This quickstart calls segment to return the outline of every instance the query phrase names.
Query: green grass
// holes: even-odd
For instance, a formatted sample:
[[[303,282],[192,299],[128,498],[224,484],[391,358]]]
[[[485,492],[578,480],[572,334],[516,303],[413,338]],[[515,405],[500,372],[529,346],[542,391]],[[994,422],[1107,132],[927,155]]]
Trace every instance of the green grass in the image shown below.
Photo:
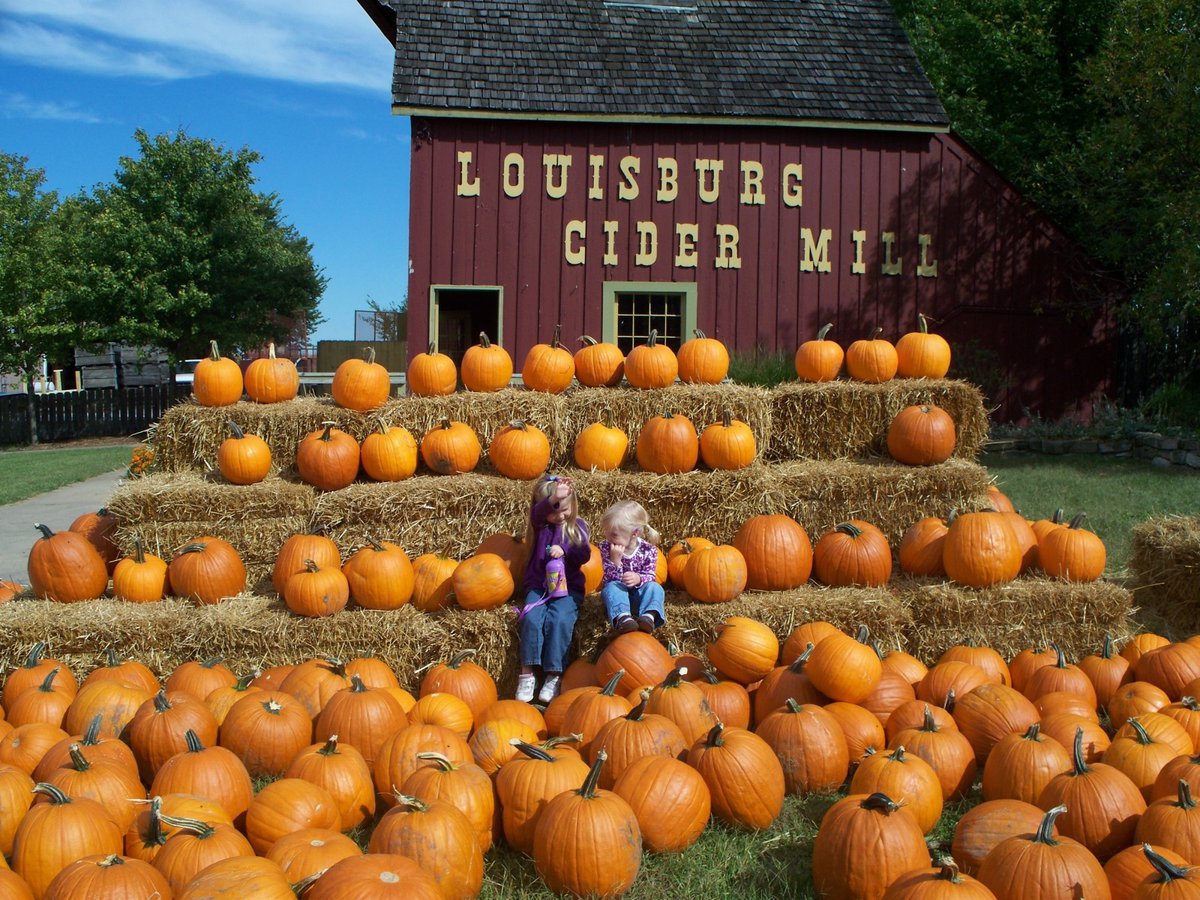
[[[131,446],[106,446],[90,448],[61,449],[13,450],[0,452],[0,504],[11,503],[70,484],[129,466]]]
[[[1068,519],[1082,511],[1088,514],[1084,524],[1104,541],[1108,556],[1107,572],[1111,575],[1123,574],[1130,560],[1132,526],[1150,517],[1165,514],[1195,515],[1200,508],[1200,473],[1182,466],[1159,468],[1144,460],[1124,459],[1098,455],[1054,456],[1013,454],[1009,455],[985,455],[981,461],[1001,489],[1027,519],[1049,518],[1057,508],[1063,508]]]

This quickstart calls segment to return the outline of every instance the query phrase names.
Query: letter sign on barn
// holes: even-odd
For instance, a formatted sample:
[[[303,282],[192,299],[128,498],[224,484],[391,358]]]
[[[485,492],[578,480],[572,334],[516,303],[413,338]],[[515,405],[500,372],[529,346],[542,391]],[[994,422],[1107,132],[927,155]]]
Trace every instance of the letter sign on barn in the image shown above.
[[[1109,388],[1114,330],[1111,301],[1078,248],[956,136],[886,0],[489,0],[433,4],[419,0],[358,0],[396,49],[392,111],[412,117],[410,248],[407,262],[410,352],[419,352],[430,339],[456,358],[485,330],[518,360],[561,323],[564,337],[589,334],[629,348],[655,330],[676,348],[697,327],[739,352],[789,353],[829,321],[843,346],[879,327],[892,340],[915,328],[919,311],[956,347],[961,376],[981,382],[1004,416],[1030,409],[1053,416]],[[1071,384],[1045,376],[1068,353],[1073,363]]]

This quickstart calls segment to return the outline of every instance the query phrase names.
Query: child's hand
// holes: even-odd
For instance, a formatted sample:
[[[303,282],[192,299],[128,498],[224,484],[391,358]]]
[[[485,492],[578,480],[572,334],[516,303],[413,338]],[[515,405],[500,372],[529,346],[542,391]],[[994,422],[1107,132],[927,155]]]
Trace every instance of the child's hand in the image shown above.
[[[621,563],[626,548],[626,544],[613,542],[615,543],[610,543],[610,558],[613,563]]]
[[[566,499],[573,493],[573,482],[568,478],[559,478],[556,484],[555,495],[556,499]]]
[[[628,587],[636,587],[640,585],[641,581],[641,576],[635,572],[623,572],[621,576],[621,582]]]
[[[556,559],[561,558],[564,554],[562,547],[558,545],[551,545],[548,549],[548,554],[551,558]]]

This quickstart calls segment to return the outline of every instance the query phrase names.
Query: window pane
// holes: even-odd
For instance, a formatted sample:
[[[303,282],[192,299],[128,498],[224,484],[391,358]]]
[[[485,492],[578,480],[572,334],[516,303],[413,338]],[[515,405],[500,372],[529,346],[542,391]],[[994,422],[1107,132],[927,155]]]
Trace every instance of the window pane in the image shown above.
[[[651,329],[657,331],[659,341],[678,351],[682,342],[685,294],[679,293],[631,293],[616,293],[617,311],[617,344],[626,355],[636,344],[643,344],[648,340]]]

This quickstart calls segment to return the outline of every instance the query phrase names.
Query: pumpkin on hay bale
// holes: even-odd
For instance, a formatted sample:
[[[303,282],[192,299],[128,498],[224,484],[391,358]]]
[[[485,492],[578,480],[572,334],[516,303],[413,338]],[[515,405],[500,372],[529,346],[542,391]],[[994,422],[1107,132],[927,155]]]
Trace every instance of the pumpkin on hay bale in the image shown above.
[[[780,385],[770,390],[772,431],[770,444],[760,440],[760,446],[771,460],[823,460],[887,455],[886,438],[889,424],[902,409],[916,405],[935,405],[946,411],[954,421],[958,436],[953,456],[959,459],[976,460],[988,435],[989,423],[981,392],[977,387],[964,381],[949,379],[903,378],[876,384],[844,380],[815,383],[798,382]]]
[[[1200,629],[1200,516],[1157,516],[1135,525],[1132,534],[1132,547],[1129,569],[1139,604],[1147,617],[1154,620],[1154,630],[1182,639]]]
[[[1023,576],[1003,585],[975,590],[938,580],[904,577],[893,578],[892,587],[899,602],[910,611],[914,626],[907,636],[907,651],[922,659],[938,659],[945,650],[956,644],[990,646],[1008,659],[1027,647],[1059,645],[1068,658],[1080,659],[1102,645],[1107,634],[1119,643],[1135,630],[1128,618],[1133,611],[1132,596],[1127,589],[1110,582],[1070,583],[1038,576]]]

